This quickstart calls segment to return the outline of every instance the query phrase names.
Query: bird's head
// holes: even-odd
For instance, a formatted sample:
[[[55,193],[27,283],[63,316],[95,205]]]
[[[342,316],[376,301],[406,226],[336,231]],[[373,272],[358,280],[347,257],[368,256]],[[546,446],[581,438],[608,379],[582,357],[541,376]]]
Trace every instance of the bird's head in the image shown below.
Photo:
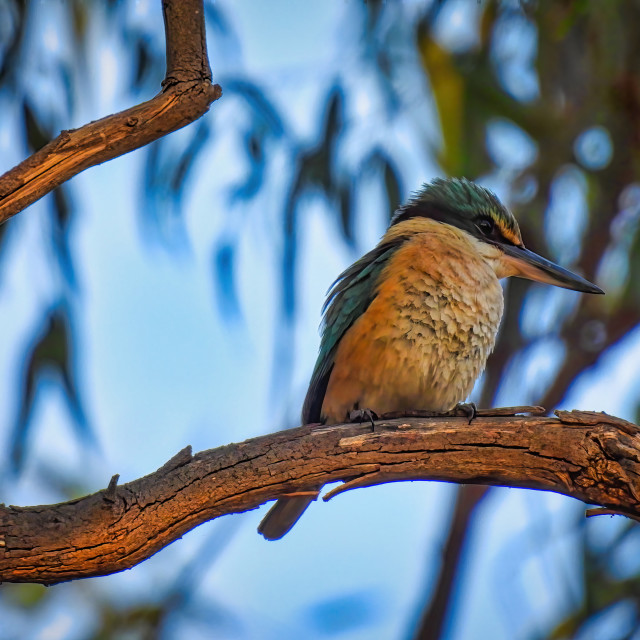
[[[587,293],[604,293],[601,289],[585,279],[526,249],[523,243],[518,223],[512,214],[491,191],[463,178],[437,179],[427,184],[406,203],[397,210],[391,221],[390,228],[416,218],[425,218],[454,227],[464,232],[477,251],[492,267],[498,278],[515,276]]]

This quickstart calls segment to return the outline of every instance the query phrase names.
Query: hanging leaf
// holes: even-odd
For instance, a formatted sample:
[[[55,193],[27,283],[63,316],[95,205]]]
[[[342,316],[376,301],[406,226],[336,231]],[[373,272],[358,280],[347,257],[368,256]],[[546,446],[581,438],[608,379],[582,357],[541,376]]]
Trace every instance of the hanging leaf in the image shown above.
[[[61,272],[70,286],[76,287],[75,271],[73,263],[72,254],[69,245],[69,236],[71,227],[70,223],[72,218],[73,206],[69,194],[69,186],[65,183],[53,191],[52,195],[53,213],[52,236],[52,244],[56,260]]]
[[[253,117],[258,118],[267,126],[269,133],[275,137],[282,137],[285,133],[285,127],[281,116],[274,104],[257,84],[243,79],[242,80],[229,78],[221,80],[224,86],[225,96],[229,96],[236,94],[243,99],[251,110]]]
[[[235,243],[230,240],[222,240],[214,252],[213,257],[213,267],[215,275],[216,288],[215,289],[220,315],[226,322],[238,321],[242,316],[241,310],[238,298],[235,280],[236,256],[236,248]]]
[[[338,186],[338,205],[340,216],[341,226],[344,238],[350,246],[354,246],[353,212],[353,200],[352,185],[351,182]]]
[[[2,24],[10,26],[3,34],[6,39],[0,45],[0,88],[10,83],[17,71],[20,59],[20,52],[23,42],[27,35],[28,25],[27,16],[30,4],[22,0],[8,0],[0,5],[0,20]]]
[[[265,154],[266,134],[266,127],[257,127],[250,130],[244,137],[244,147],[248,160],[249,169],[243,181],[233,186],[230,191],[230,204],[234,204],[238,201],[246,201],[252,199],[259,191],[263,184],[264,180],[267,159]]]
[[[388,157],[383,156],[382,160],[383,166],[383,176],[385,189],[387,196],[389,215],[391,217],[393,213],[400,205],[402,201],[402,192],[400,175],[397,168]]]
[[[439,161],[446,173],[450,175],[460,175],[460,168],[462,164],[462,154],[465,88],[465,82],[457,68],[452,54],[442,47],[432,38],[430,33],[423,30],[418,33],[418,49],[423,66],[429,79],[439,116],[443,140],[443,145],[438,154]]]
[[[154,239],[162,241],[166,247],[176,247],[180,242],[186,240],[182,217],[182,202],[188,180],[192,175],[198,159],[210,136],[210,126],[207,120],[202,119],[194,126],[180,131],[181,135],[161,138],[148,146],[142,191],[144,205],[141,210],[145,233],[144,238],[147,241]]]
[[[42,123],[38,117],[37,113],[31,106],[27,98],[23,102],[23,112],[26,138],[29,146],[32,151],[36,151],[43,147],[53,138],[47,126]]]
[[[71,352],[72,336],[69,319],[65,310],[61,307],[54,307],[45,317],[42,325],[36,333],[32,345],[28,348],[24,358],[25,366],[18,413],[10,444],[10,457],[14,471],[19,470],[23,465],[27,450],[30,424],[35,403],[38,382],[45,371],[53,371],[62,387],[79,436],[86,441],[92,441],[93,437],[81,401],[74,374],[74,365]]]

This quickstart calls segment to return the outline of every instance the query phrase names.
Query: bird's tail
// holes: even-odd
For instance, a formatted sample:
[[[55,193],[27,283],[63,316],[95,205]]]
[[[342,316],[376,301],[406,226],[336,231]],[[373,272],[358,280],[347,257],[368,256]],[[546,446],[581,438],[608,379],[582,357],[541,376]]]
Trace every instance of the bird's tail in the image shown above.
[[[268,540],[276,540],[282,538],[295,524],[310,504],[315,500],[315,496],[293,496],[278,499],[263,519],[258,528],[258,532]]]

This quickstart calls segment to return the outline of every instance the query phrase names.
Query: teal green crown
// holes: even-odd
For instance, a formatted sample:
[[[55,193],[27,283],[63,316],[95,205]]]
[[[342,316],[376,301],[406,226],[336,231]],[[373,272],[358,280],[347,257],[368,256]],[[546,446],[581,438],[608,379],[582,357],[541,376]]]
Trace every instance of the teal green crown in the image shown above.
[[[518,224],[513,215],[500,201],[493,192],[464,178],[436,178],[430,183],[424,184],[422,189],[415,193],[406,204],[397,209],[391,221],[391,226],[416,217],[427,217],[462,229],[485,240],[507,241],[512,244],[521,244],[521,236]]]

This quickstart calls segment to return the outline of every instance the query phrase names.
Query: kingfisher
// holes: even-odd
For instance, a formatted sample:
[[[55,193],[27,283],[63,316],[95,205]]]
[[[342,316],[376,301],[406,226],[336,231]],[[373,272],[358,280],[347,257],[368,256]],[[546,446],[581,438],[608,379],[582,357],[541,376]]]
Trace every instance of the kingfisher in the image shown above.
[[[491,191],[464,178],[433,179],[395,211],[387,230],[377,246],[344,271],[331,286],[324,306],[321,345],[302,411],[302,423],[344,423],[364,414],[376,416],[420,410],[445,414],[468,397],[494,346],[504,307],[501,278],[515,276],[587,293],[602,294],[600,287],[525,248],[516,218]],[[268,540],[277,540],[287,533],[315,497],[295,495],[278,499],[257,529]]]

